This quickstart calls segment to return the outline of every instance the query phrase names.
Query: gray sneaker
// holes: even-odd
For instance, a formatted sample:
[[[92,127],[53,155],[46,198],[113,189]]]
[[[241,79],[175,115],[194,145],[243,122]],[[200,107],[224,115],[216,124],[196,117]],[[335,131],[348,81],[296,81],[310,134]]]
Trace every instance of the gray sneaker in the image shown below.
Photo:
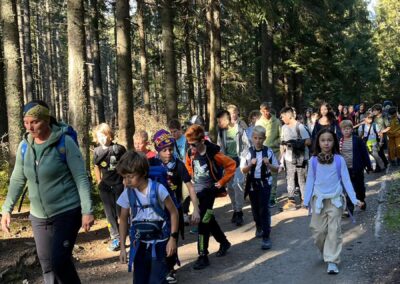
[[[339,268],[338,270],[337,264],[330,262],[328,262],[327,273],[330,274],[338,274],[339,272]]]
[[[268,238],[269,239],[264,239],[262,240],[261,249],[263,250],[267,250],[271,248],[272,246],[271,240]]]

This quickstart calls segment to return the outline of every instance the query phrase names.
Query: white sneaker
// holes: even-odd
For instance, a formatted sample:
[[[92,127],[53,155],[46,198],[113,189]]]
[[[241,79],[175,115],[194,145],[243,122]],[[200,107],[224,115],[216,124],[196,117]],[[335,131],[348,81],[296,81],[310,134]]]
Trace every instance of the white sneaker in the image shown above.
[[[339,268],[338,270],[337,264],[330,262],[328,262],[327,273],[330,274],[338,274],[339,272]]]

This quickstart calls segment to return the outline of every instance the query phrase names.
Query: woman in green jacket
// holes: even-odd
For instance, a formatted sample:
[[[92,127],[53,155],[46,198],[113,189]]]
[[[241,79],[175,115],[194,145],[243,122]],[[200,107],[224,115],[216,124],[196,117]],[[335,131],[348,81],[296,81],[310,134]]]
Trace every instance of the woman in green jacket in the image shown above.
[[[46,103],[42,101],[33,101],[24,106],[24,126],[27,132],[19,146],[16,157],[16,163],[10,181],[8,193],[2,208],[2,217],[1,222],[2,230],[9,233],[10,229],[11,213],[21,195],[26,183],[28,187],[30,203],[30,215],[38,256],[42,269],[45,283],[81,283],[71,257],[80,226],[87,232],[93,223],[92,203],[90,195],[90,185],[80,150],[71,135],[71,131],[68,125],[56,122],[54,118],[50,116],[49,109]]]

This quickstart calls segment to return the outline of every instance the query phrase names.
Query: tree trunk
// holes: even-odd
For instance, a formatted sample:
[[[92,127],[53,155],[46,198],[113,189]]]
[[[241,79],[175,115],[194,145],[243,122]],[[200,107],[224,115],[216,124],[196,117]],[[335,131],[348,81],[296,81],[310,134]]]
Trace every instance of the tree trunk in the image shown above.
[[[133,98],[132,75],[131,46],[130,27],[129,0],[118,0],[116,3],[116,29],[117,51],[117,64],[118,86],[118,114],[119,136],[119,143],[123,145],[128,149],[132,149],[133,145],[134,124],[133,113]]]
[[[149,73],[147,64],[146,45],[146,39],[144,21],[144,0],[137,0],[137,8],[138,26],[139,32],[140,54],[140,63],[141,69],[142,85],[143,99],[144,103],[144,107],[148,114],[151,114],[150,94],[149,85]]]
[[[23,42],[24,34],[23,36],[24,19],[22,13],[22,7],[21,0],[17,0],[16,2],[17,12],[17,20],[19,37],[20,55],[21,59],[22,79],[22,87],[23,93],[24,103],[27,103],[28,101],[25,88],[25,75],[24,68],[25,70],[24,63],[24,47]]]
[[[257,95],[261,98],[262,91],[261,84],[261,57],[260,41],[261,41],[261,26],[257,27],[254,29],[255,35],[254,39],[255,39],[254,45],[255,63],[255,87]]]
[[[207,0],[207,10],[206,14],[207,18],[207,25],[209,25],[208,32],[208,39],[210,46],[209,59],[208,78],[207,83],[209,86],[209,105],[208,109],[209,113],[209,131],[210,137],[212,141],[216,141],[217,136],[216,121],[217,95],[216,91],[217,87],[216,75],[217,56],[217,48],[216,44],[217,40],[215,40],[217,27],[215,21],[214,13],[216,8],[219,3],[216,3],[217,0]]]
[[[222,108],[222,97],[221,74],[221,40],[220,17],[220,0],[213,0],[213,35],[214,41],[215,71],[214,69],[215,75],[214,81],[215,89],[215,96],[218,103],[219,108]]]
[[[8,133],[8,126],[7,107],[6,96],[5,92],[4,83],[4,75],[5,77],[4,68],[4,63],[2,59],[3,58],[3,33],[1,25],[0,26],[0,59],[1,57],[0,64],[0,121],[2,121],[2,123],[0,123],[0,140],[2,140],[4,134]]]
[[[268,27],[268,23],[264,20],[261,24],[261,94],[262,101],[271,102],[272,100],[268,78],[269,61],[269,57],[268,42],[268,33],[267,29]]]
[[[7,110],[8,118],[8,138],[10,148],[9,157],[10,170],[14,168],[17,149],[23,133],[22,112],[23,100],[22,79],[21,60],[19,50],[19,41],[17,17],[16,5],[16,1],[7,0],[0,1],[1,24],[3,27],[3,42],[4,68],[5,76],[4,85],[6,93]]]
[[[101,71],[100,49],[99,24],[100,13],[97,0],[91,0],[92,10],[93,8],[94,15],[91,20],[92,22],[92,37],[91,46],[93,65],[93,79],[94,89],[96,101],[97,115],[97,119],[100,123],[105,121],[104,97],[103,92],[103,86]]]
[[[184,44],[187,74],[186,77],[186,82],[188,89],[189,111],[190,117],[194,114],[196,107],[195,105],[194,94],[193,75],[192,66],[190,46],[190,34],[191,30],[190,27],[190,23],[191,7],[190,0],[186,0],[184,5],[185,9],[185,13],[184,34]]]
[[[78,138],[82,153],[88,169],[90,165],[89,152],[89,137],[88,133],[89,127],[89,121],[87,80],[85,40],[84,13],[84,0],[68,0],[67,3],[68,40],[68,84],[69,106],[69,121],[77,131],[79,135]]]
[[[61,52],[59,31],[58,29],[54,29],[54,57],[55,79],[57,91],[56,102],[55,100],[56,108],[56,118],[59,120],[64,120],[64,118],[68,116],[65,113],[65,103],[67,100],[63,86],[63,79],[61,67],[62,64],[61,59]]]
[[[161,8],[161,20],[162,34],[163,50],[164,70],[165,74],[164,83],[164,88],[166,103],[166,108],[167,120],[178,119],[177,98],[176,66],[175,57],[173,25],[172,2],[171,0],[160,0]]]
[[[87,29],[85,30],[86,34],[86,45],[87,67],[88,93],[89,97],[90,115],[90,125],[97,125],[98,123],[97,114],[98,110],[97,109],[94,85],[94,71],[93,67],[92,44],[92,40],[93,30],[92,26],[91,21],[93,17],[92,12],[92,7],[90,7],[90,3],[89,1],[87,10],[89,14],[85,18],[86,25]]]
[[[24,66],[25,92],[27,101],[33,100],[35,96],[34,93],[33,69],[32,56],[31,40],[30,15],[30,4],[29,0],[21,0],[21,6],[22,14],[24,21],[23,30],[23,34]]]
[[[56,103],[55,105],[57,94],[56,93],[56,89],[54,69],[53,50],[51,32],[52,21],[51,16],[51,7],[50,9],[51,4],[48,2],[51,0],[46,0],[45,7],[46,5],[46,47],[47,63],[48,63],[46,67],[49,80],[50,100],[49,105],[52,114],[56,114]]]
[[[197,86],[197,94],[198,110],[197,114],[201,116],[203,116],[203,112],[202,93],[202,89],[203,91],[202,84],[203,80],[202,78],[200,60],[200,49],[199,45],[200,45],[199,31],[197,27],[197,23],[195,23],[196,35],[195,55],[196,65]]]

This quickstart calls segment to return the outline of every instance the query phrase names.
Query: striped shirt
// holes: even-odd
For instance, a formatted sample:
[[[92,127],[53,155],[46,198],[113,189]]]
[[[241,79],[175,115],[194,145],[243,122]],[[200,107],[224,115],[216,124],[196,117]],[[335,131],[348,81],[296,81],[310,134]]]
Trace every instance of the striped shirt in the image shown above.
[[[353,166],[353,143],[351,138],[349,139],[343,139],[342,141],[341,150],[341,154],[344,158],[347,166],[348,168],[352,168]]]

